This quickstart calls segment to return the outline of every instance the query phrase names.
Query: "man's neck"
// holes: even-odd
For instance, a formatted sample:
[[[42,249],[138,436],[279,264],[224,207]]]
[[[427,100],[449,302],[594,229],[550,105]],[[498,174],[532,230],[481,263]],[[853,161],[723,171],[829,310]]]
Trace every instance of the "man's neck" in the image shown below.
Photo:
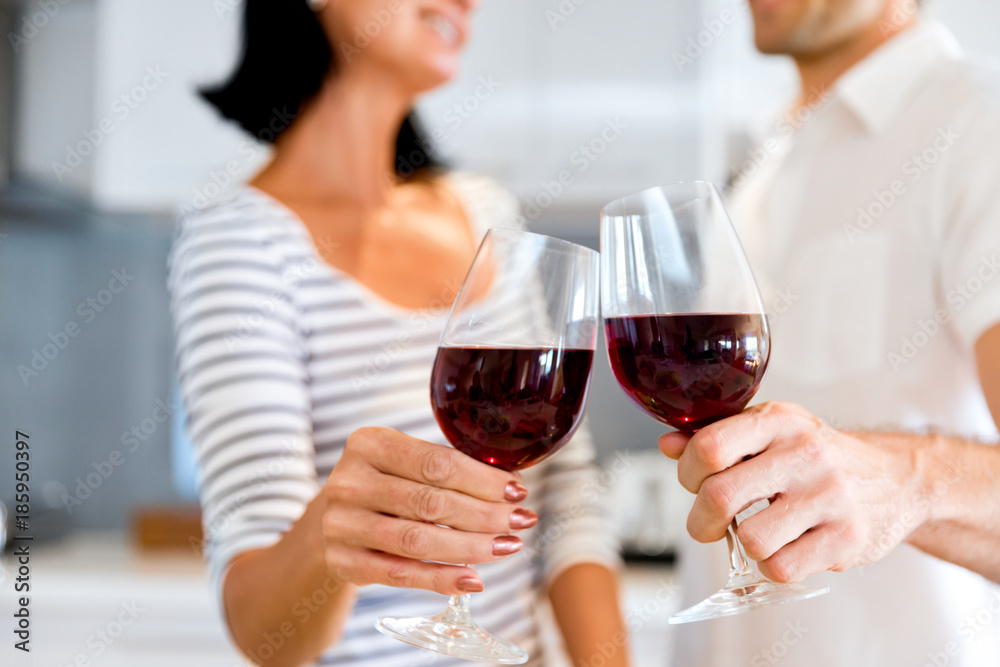
[[[895,21],[886,15],[857,34],[829,49],[820,52],[808,54],[793,54],[793,58],[799,74],[801,86],[801,93],[797,107],[809,106],[831,88],[841,76],[884,44],[899,34],[918,23],[915,14],[904,21]],[[894,3],[887,3],[887,8],[892,7]]]

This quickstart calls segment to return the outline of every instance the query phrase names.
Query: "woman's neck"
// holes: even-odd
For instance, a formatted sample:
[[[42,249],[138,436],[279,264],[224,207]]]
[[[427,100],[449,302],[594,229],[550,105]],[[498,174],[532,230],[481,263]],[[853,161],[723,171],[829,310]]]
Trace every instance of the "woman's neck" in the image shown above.
[[[293,123],[276,141],[274,160],[251,181],[254,185],[283,198],[318,203],[322,201],[348,201],[364,205],[378,205],[385,202],[395,181],[395,160],[396,138],[401,124],[412,105],[413,98],[404,94],[392,82],[371,73],[352,70],[335,74],[326,81],[315,98],[306,104]]]

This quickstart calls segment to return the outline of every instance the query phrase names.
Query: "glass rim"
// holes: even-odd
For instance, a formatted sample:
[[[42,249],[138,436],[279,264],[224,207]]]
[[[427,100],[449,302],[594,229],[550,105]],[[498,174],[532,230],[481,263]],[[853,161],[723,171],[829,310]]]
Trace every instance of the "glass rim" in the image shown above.
[[[705,190],[710,194],[721,197],[721,192],[714,182],[698,179],[676,181],[648,187],[643,189],[614,199],[606,203],[601,209],[602,217],[606,210],[616,204],[622,203],[628,200],[645,194],[651,192],[665,190],[679,186],[690,185],[696,186]]]
[[[505,235],[527,237],[534,239],[538,242],[553,246],[556,249],[560,249],[569,252],[579,254],[599,257],[600,253],[596,250],[580,244],[565,240],[560,238],[525,230],[505,227],[491,227],[487,231],[483,238],[482,244],[493,235],[500,236]]]

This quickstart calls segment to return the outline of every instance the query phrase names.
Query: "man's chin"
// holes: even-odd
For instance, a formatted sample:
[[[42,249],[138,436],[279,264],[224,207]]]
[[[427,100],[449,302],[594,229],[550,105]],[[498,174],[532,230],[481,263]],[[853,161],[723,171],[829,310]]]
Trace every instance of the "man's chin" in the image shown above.
[[[798,35],[767,36],[757,34],[755,38],[755,48],[764,55],[782,55],[796,57],[808,57],[821,53],[826,50],[823,45],[817,44],[817,40]]]
[[[786,40],[777,40],[771,39],[755,38],[755,45],[757,50],[764,55],[792,55],[796,52]]]

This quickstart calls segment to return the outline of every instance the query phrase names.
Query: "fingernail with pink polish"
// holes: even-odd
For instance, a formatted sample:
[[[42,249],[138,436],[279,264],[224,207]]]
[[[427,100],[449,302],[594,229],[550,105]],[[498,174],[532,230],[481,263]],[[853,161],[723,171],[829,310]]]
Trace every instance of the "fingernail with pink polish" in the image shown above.
[[[476,593],[484,591],[484,586],[481,580],[475,577],[467,576],[457,580],[456,587],[461,591],[467,593]]]
[[[509,523],[511,530],[522,530],[530,528],[538,523],[538,518],[537,514],[529,510],[522,508],[517,508],[511,513]]]
[[[494,539],[492,546],[492,554],[495,556],[506,556],[515,553],[521,549],[522,543],[520,539],[516,537],[507,535],[509,536],[500,536]]]
[[[516,481],[511,481],[506,484],[504,498],[509,502],[518,502],[522,500],[527,496],[528,492],[527,488],[522,484]]]

